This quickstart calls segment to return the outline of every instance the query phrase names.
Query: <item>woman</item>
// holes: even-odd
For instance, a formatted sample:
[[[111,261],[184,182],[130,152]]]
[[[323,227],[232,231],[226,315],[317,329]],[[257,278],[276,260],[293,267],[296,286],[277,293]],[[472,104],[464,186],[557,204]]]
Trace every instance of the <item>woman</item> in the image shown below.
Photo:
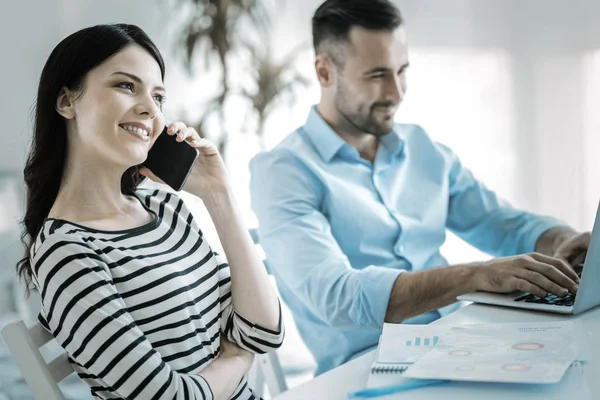
[[[176,195],[166,191],[137,188],[144,176],[156,179],[152,172],[139,166],[165,125],[161,109],[165,99],[163,58],[141,28],[120,24],[89,27],[66,38],[53,50],[40,76],[32,148],[24,171],[28,194],[25,218],[27,254],[18,266],[19,273],[39,291],[43,303],[39,319],[65,349],[78,375],[89,384],[95,398],[156,399],[255,399],[244,377],[253,362],[253,353],[262,353],[281,346],[283,333],[279,303],[235,204],[223,162],[215,148],[182,123],[169,124],[168,133],[198,149],[201,154],[184,188],[203,200],[216,227],[229,263],[211,250],[189,210]]]

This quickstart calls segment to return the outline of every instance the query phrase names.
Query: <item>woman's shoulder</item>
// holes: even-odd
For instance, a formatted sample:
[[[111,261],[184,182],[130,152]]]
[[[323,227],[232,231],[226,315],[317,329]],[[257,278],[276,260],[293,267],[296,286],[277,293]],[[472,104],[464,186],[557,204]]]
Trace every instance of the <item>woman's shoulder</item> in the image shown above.
[[[170,221],[182,218],[186,222],[180,226],[187,224],[191,224],[196,229],[198,229],[190,205],[186,203],[187,199],[173,191],[154,187],[144,187],[136,189],[135,194],[138,199],[143,203],[143,205],[153,212],[163,221]]]
[[[79,255],[93,253],[93,251],[83,236],[81,236],[80,232],[62,221],[49,219],[45,221],[40,232],[36,238],[30,250],[30,258],[35,273],[41,265],[47,262],[54,263],[57,258],[68,256],[77,258]]]
[[[154,210],[158,208],[166,206],[174,207],[180,206],[183,201],[179,195],[173,191],[155,187],[138,187],[135,191],[135,196],[139,199],[148,207]]]

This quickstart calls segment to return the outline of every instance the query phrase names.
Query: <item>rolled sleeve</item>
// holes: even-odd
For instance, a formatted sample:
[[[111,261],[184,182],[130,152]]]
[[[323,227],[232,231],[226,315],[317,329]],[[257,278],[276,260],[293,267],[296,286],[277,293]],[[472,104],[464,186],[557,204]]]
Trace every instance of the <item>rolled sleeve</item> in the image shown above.
[[[357,314],[353,319],[358,319],[363,326],[379,327],[383,326],[392,289],[397,279],[406,270],[400,270],[382,267],[371,266],[357,272],[356,275],[360,283],[361,291],[363,293],[365,300],[359,309]]]
[[[278,331],[272,331],[259,325],[254,323],[241,315],[234,309],[231,293],[231,278],[229,266],[225,258],[220,254],[213,252],[217,260],[219,271],[219,284],[221,315],[221,323],[220,330],[225,334],[228,339],[248,351],[258,354],[263,354],[276,349],[282,345],[285,334],[284,325],[282,319],[281,305],[279,308],[279,316]]]

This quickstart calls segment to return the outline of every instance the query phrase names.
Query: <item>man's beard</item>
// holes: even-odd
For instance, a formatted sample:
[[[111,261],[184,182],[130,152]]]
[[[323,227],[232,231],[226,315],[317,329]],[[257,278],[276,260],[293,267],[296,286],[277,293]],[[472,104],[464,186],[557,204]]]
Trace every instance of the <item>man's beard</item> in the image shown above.
[[[393,128],[393,117],[390,117],[389,121],[378,121],[373,114],[374,110],[378,107],[394,106],[394,103],[386,102],[376,102],[371,105],[361,104],[351,104],[353,98],[352,94],[342,84],[335,98],[335,106],[337,111],[344,120],[360,132],[367,133],[379,137],[389,133]]]

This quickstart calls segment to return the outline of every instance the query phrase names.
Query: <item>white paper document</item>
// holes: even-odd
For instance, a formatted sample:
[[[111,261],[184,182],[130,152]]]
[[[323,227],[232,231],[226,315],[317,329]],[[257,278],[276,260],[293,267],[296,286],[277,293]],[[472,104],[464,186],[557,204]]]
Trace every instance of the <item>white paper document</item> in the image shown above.
[[[438,325],[416,325],[394,324],[384,324],[382,339],[380,343],[377,363],[413,363],[423,356],[432,348],[439,343],[441,337],[450,330],[450,326]]]
[[[576,326],[570,322],[548,322],[550,323],[512,324],[491,324],[454,326],[438,339],[436,345],[431,348],[402,374],[404,378],[441,379],[464,381],[526,383],[555,383],[560,381],[569,367],[578,357],[582,349],[578,348]]]

